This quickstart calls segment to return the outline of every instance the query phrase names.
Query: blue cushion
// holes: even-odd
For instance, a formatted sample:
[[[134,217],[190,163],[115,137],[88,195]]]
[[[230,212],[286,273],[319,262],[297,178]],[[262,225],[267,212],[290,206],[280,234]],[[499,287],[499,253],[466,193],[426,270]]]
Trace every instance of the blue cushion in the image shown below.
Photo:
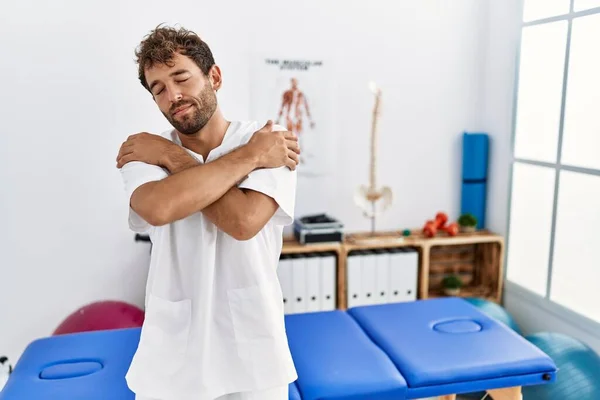
[[[354,320],[346,312],[334,311],[286,315],[285,320],[289,344],[298,374],[297,384],[303,400],[339,400],[362,399],[394,400],[403,399],[406,391],[406,382],[389,358],[367,336]]]
[[[298,390],[297,386],[295,382],[291,382],[293,383],[289,384],[289,400],[302,400],[302,399]]]
[[[411,302],[357,307],[347,311],[357,321],[377,345],[387,353],[406,379],[408,386],[407,398],[427,397],[453,393],[463,393],[502,387],[547,383],[555,379],[556,367],[551,358],[509,328],[489,317],[467,302],[458,298],[443,298]]]
[[[140,329],[136,328],[78,333],[55,336],[34,341],[27,347],[15,366],[14,371],[0,395],[0,400],[10,400],[25,399],[29,400],[68,399],[102,400],[107,399],[133,400],[135,396],[126,385],[125,376],[139,341]]]

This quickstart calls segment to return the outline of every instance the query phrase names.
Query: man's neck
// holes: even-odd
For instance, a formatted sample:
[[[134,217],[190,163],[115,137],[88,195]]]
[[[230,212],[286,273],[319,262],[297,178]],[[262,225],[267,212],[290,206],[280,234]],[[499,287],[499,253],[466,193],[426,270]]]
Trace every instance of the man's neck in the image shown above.
[[[193,151],[202,156],[205,161],[210,151],[219,146],[222,142],[226,132],[230,124],[230,122],[225,119],[218,108],[206,125],[199,131],[192,135],[187,135],[177,132],[183,146]]]

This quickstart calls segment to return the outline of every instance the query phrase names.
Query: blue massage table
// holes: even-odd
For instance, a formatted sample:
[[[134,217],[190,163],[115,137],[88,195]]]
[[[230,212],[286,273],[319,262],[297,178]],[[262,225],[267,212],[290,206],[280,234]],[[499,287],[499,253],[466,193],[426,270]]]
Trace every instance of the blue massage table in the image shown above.
[[[34,341],[27,347],[18,361],[4,388],[0,393],[0,400],[39,400],[43,399],[70,400],[83,399],[96,400],[105,399],[134,400],[135,396],[127,387],[125,376],[139,341],[140,328],[89,332],[55,336]]]
[[[439,396],[445,400],[454,399],[456,394],[487,391],[493,400],[521,400],[521,386],[554,383],[557,369],[551,358],[505,325],[487,316],[466,301],[454,297],[401,303],[366,306],[333,311],[286,315],[286,328],[291,351],[298,373],[298,380],[290,385],[290,400],[403,400]],[[125,375],[139,340],[139,328],[89,332],[39,339],[29,345],[17,363],[11,376],[0,396],[0,400],[82,399],[91,400],[109,399],[134,400],[134,395],[126,386]]]

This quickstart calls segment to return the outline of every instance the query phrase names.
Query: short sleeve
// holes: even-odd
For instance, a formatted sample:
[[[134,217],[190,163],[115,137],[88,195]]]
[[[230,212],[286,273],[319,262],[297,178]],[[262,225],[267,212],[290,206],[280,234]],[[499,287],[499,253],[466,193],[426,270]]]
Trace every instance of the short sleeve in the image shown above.
[[[297,179],[297,172],[285,167],[258,169],[253,171],[237,186],[241,189],[248,189],[260,192],[272,198],[277,202],[279,207],[272,219],[275,224],[282,225],[291,225],[294,219]],[[243,139],[243,143],[248,142],[254,133],[260,129],[264,124],[260,124],[256,121],[249,129],[247,136]],[[286,129],[279,125],[273,125],[273,131],[285,131]]]
[[[294,219],[294,215],[296,191],[297,171],[292,171],[286,167],[272,169],[259,169],[251,172],[245,180],[240,183],[239,188],[249,189],[260,192],[272,198],[277,202],[279,206],[273,218],[273,222],[279,225],[289,225],[293,223]]]
[[[128,203],[129,209],[129,216],[128,221],[130,229],[138,233],[146,233],[152,226],[135,212],[131,207],[130,202],[133,192],[142,185],[149,182],[161,180],[167,177],[168,173],[162,168],[154,165],[148,164],[142,162],[134,161],[126,164],[120,169]]]

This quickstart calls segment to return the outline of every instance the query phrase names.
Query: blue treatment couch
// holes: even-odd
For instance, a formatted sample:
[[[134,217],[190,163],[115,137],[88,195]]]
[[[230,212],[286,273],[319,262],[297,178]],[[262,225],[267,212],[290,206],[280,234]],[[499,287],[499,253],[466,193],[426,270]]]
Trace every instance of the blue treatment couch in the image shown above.
[[[466,301],[455,297],[402,303],[358,307],[345,311],[334,311],[286,315],[286,327],[290,346],[298,374],[298,380],[290,385],[290,400],[404,400],[488,390],[494,400],[521,400],[520,387],[555,382],[557,369],[551,358],[506,326],[488,317]],[[134,396],[126,386],[125,374],[135,351],[139,337],[139,329],[118,330],[80,333],[40,339],[30,344],[18,362],[5,388],[0,394],[0,400],[82,399],[91,400],[110,399],[133,400]]]

